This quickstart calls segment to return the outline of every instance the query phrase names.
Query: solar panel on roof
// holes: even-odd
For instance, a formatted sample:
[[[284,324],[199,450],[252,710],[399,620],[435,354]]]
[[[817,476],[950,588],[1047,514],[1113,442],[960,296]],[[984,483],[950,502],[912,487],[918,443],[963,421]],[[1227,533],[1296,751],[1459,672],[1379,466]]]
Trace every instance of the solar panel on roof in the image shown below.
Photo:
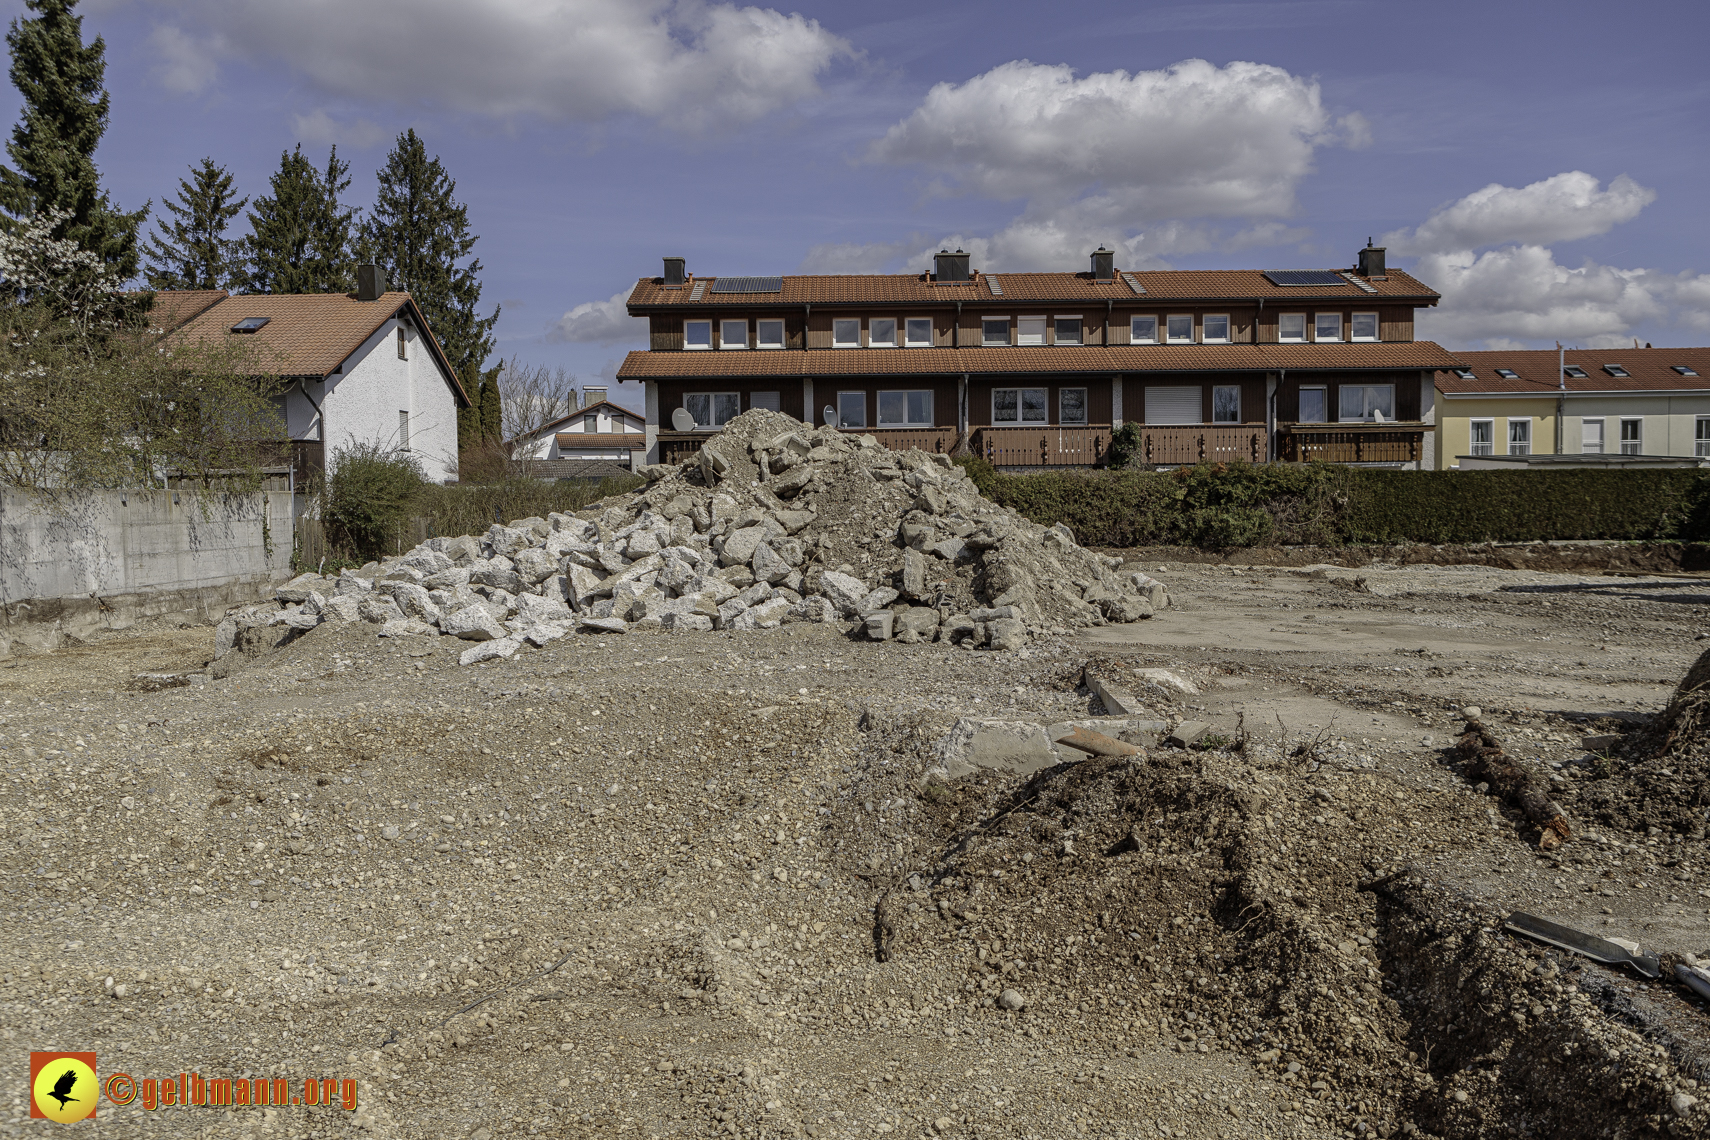
[[[1336,272],[1327,270],[1286,270],[1284,271],[1263,271],[1263,275],[1275,285],[1280,286],[1344,286],[1350,283]]]
[[[993,275],[987,274],[986,279],[991,295],[998,296],[1004,295],[1001,283],[997,277]]]
[[[735,293],[763,293],[782,292],[782,276],[770,277],[720,277],[715,280],[712,290],[714,294]]]

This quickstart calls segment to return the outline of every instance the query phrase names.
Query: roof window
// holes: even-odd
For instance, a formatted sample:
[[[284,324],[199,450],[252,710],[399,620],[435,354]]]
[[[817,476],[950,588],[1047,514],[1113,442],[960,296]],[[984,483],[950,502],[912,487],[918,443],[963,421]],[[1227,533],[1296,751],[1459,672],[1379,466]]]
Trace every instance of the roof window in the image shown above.
[[[1616,364],[1605,364],[1602,369],[1610,376],[1616,378],[1628,378],[1630,374],[1622,365]]]
[[[1671,366],[1673,371],[1684,377],[1696,377],[1700,374],[1696,370],[1689,366],[1679,365]]]
[[[1520,378],[1518,373],[1514,370],[1506,368],[1497,368],[1494,370],[1497,377],[1507,380],[1517,380]]]
[[[1575,365],[1566,365],[1563,370],[1564,375],[1569,378],[1578,379],[1587,379],[1587,374],[1582,367]]]
[[[254,316],[244,318],[232,326],[230,330],[232,333],[245,334],[252,334],[258,331],[270,322],[270,318],[263,316]]]
[[[1476,378],[1472,369],[1466,368],[1455,368],[1450,370],[1455,377],[1464,380],[1472,380]]]

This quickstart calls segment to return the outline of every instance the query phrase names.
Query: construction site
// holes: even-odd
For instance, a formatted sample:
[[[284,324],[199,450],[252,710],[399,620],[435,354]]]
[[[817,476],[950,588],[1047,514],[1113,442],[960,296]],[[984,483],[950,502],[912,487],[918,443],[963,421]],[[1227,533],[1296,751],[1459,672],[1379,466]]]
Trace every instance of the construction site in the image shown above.
[[[6,905],[0,944],[0,1026],[11,1050],[90,1050],[149,1094],[98,1109],[103,1136],[1145,1137],[1665,1137],[1707,1135],[1710,956],[1710,667],[1694,666],[1710,633],[1710,586],[1693,574],[1619,570],[1614,547],[1554,551],[1550,570],[1397,561],[1271,566],[1142,550],[1093,551],[990,505],[943,462],[740,421],[703,455],[579,516],[518,521],[341,576],[319,576],[215,623],[151,620],[0,662]],[[189,1072],[251,1102],[172,1103],[162,1091]],[[255,1104],[251,1090],[348,1080],[338,1097]],[[7,1135],[34,1127],[14,1096]]]

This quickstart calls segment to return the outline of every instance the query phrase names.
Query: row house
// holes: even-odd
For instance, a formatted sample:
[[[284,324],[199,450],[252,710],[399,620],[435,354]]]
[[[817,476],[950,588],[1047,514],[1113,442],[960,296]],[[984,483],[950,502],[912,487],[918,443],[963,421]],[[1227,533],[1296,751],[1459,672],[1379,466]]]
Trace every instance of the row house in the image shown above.
[[[650,321],[650,348],[629,354],[618,376],[645,384],[649,462],[681,460],[733,417],[750,408],[770,408],[813,424],[875,434],[886,446],[942,451],[965,447],[1007,470],[1102,463],[1113,431],[1129,421],[1140,426],[1140,462],[1156,466],[1240,458],[1253,461],[1318,459],[1433,468],[1434,372],[1458,362],[1436,344],[1413,340],[1415,309],[1436,304],[1439,295],[1405,273],[1385,270],[1384,250],[1368,246],[1351,270],[1121,271],[1110,250],[1094,250],[1086,273],[989,273],[974,269],[964,251],[940,251],[930,274],[706,278],[688,273],[682,258],[665,258],[663,275],[638,281],[627,310]]]

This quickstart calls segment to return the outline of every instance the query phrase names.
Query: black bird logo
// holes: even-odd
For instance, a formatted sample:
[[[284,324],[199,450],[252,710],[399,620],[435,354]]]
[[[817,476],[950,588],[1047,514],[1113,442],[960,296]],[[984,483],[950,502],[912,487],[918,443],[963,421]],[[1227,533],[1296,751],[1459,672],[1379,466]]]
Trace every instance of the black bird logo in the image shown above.
[[[70,1097],[69,1094],[77,1080],[77,1074],[75,1068],[68,1068],[57,1080],[52,1090],[47,1094],[60,1102],[61,1110],[65,1107],[68,1102],[77,1102],[78,1098]]]

